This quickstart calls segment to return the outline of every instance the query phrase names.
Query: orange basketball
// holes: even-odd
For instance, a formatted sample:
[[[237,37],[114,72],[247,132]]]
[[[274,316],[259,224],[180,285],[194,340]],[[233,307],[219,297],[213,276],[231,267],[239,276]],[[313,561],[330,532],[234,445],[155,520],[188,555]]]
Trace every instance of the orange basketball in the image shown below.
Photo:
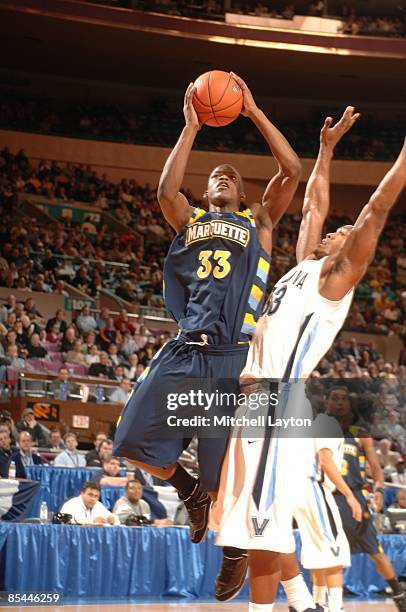
[[[239,115],[242,109],[243,103],[243,94],[240,87],[231,74],[223,71],[214,70],[205,73],[198,77],[194,84],[196,89],[193,99],[193,104],[200,122],[213,127],[225,126],[235,120]]]

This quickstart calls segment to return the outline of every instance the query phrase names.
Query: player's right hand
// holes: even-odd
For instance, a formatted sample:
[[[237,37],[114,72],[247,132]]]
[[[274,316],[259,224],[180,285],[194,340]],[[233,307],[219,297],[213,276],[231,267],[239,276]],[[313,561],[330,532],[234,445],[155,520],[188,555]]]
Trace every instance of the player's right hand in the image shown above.
[[[352,496],[352,494],[346,498],[347,503],[351,509],[353,517],[356,521],[361,522],[362,518],[362,510],[361,506],[353,494]]]
[[[320,143],[333,148],[339,142],[346,132],[350,130],[360,116],[360,113],[354,113],[354,107],[348,106],[345,110],[340,120],[333,126],[333,117],[327,117],[321,131],[320,138]]]
[[[195,109],[193,105],[193,97],[196,90],[193,82],[191,82],[188,87],[185,94],[184,99],[184,104],[183,109],[185,121],[187,127],[192,127],[199,130],[201,126]]]

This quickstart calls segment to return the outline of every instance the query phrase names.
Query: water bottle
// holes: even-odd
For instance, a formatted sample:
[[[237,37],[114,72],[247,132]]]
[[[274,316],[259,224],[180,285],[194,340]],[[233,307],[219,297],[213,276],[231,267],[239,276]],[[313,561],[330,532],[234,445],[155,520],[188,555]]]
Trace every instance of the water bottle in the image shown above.
[[[16,477],[16,465],[14,461],[11,461],[10,465],[9,466],[9,471],[8,478],[11,479],[15,479]]]
[[[48,507],[46,502],[44,501],[41,503],[39,516],[41,524],[43,524],[47,523],[48,519]]]
[[[62,383],[60,386],[60,400],[62,401],[66,401],[68,397],[68,387],[67,383]]]
[[[96,388],[96,403],[100,403],[99,404],[104,402],[104,391],[102,386],[98,385]]]

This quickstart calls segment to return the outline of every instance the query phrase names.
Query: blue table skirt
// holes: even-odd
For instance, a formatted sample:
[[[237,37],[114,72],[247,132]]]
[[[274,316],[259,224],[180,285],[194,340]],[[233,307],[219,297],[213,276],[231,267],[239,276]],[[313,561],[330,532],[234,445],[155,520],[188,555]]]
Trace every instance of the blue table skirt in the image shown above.
[[[188,530],[180,528],[87,527],[58,525],[0,524],[0,550],[1,564],[4,569],[3,589],[7,591],[58,591],[71,598],[105,598],[181,596],[188,597],[208,598],[212,596],[214,581],[221,562],[221,549],[213,545],[214,534],[210,533],[203,544],[197,546],[190,543]],[[370,560],[363,555],[358,555],[353,558],[353,567],[346,572],[345,585],[358,595],[365,596],[383,588],[384,582],[377,574]],[[381,537],[382,545],[395,565],[397,572],[406,575],[406,537],[395,535]],[[248,595],[246,586],[242,596]]]
[[[40,482],[40,488],[32,508],[30,516],[34,517],[38,517],[41,503],[43,500],[47,503],[49,511],[55,512],[59,511],[64,502],[70,498],[79,495],[82,487],[85,482],[90,481],[99,470],[96,468],[64,468],[44,466],[27,466],[26,469],[27,478]],[[150,504],[151,510],[152,518],[166,518],[166,512],[162,505],[158,500],[156,494],[151,487],[144,487],[143,498]],[[101,502],[111,511],[116,500],[124,494],[124,487],[102,487],[101,494]]]

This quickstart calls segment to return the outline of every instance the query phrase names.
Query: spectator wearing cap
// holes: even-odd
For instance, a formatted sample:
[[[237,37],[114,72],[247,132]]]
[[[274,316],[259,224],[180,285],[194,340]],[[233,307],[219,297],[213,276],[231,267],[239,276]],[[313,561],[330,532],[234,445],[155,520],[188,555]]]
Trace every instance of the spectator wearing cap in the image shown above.
[[[54,463],[54,467],[86,467],[86,462],[85,457],[77,451],[78,442],[76,434],[71,432],[64,435],[65,450],[56,456]]]
[[[11,461],[14,461],[16,465],[16,478],[26,478],[25,466],[42,465],[43,461],[40,455],[32,451],[33,443],[32,438],[30,433],[26,431],[22,431],[19,436],[19,450],[15,451],[11,456]]]
[[[46,447],[47,443],[47,437],[46,433],[44,429],[36,420],[34,410],[31,408],[26,408],[22,413],[22,419],[16,424],[16,428],[18,432],[26,431],[30,433],[32,440],[34,445],[38,447]]]
[[[83,485],[82,490],[79,496],[70,499],[64,503],[60,510],[61,513],[72,515],[72,523],[83,524],[105,523],[113,525],[119,523],[113,514],[99,501],[100,497],[100,487],[93,482],[88,482]]]

